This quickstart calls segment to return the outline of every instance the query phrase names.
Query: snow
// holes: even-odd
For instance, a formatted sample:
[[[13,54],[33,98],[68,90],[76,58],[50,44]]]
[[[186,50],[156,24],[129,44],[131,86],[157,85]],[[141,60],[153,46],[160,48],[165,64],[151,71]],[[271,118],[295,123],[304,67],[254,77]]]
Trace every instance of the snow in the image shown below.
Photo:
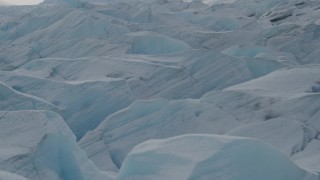
[[[282,118],[274,118],[276,119],[269,120],[264,122],[254,123],[247,125],[241,126],[237,128],[233,129],[227,133],[228,135],[245,137],[256,138],[273,145],[283,152],[289,156],[304,149],[307,142],[316,137],[316,131],[312,129],[308,129],[308,127],[301,123],[296,121]],[[284,143],[283,139],[287,139]],[[269,130],[272,129],[272,131]]]
[[[9,179],[12,180],[27,180],[27,179],[21,176],[7,172],[3,171],[0,171],[0,179],[3,180]]]
[[[303,167],[307,168],[316,172],[319,172],[320,168],[319,160],[320,158],[319,154],[320,144],[319,140],[312,140],[304,150],[298,153],[294,156],[293,155],[293,160],[299,165],[302,167]]]
[[[281,180],[285,179],[300,180],[317,180],[317,175],[300,168],[296,165],[286,156],[274,148],[260,141],[253,139],[211,135],[185,135],[162,140],[150,140],[136,146],[130,153],[126,159],[118,175],[117,179],[152,179],[156,180],[165,179],[211,179],[232,180],[245,179],[252,180],[256,179],[265,180]]]
[[[226,114],[214,105],[191,99],[184,100],[170,101],[163,99],[155,99],[157,100],[143,101],[137,101],[124,110],[114,114],[103,121],[98,128],[84,136],[80,141],[80,146],[91,155],[102,157],[95,160],[99,163],[105,155],[104,151],[97,154],[90,153],[97,148],[83,146],[92,141],[92,136],[95,136],[95,138],[100,140],[95,143],[103,144],[104,148],[109,150],[111,159],[118,168],[121,166],[123,160],[134,146],[147,140],[150,139],[166,138],[182,134],[197,133],[203,133],[222,134],[235,127],[242,125],[232,117]],[[109,167],[103,167],[106,169]]]
[[[135,97],[142,98],[147,98],[151,97],[158,98],[167,98],[172,99],[192,97],[193,98],[202,96],[205,93],[214,89],[221,89],[228,86],[254,78],[256,75],[252,73],[244,60],[233,58],[217,52],[213,51],[194,50],[189,52],[179,52],[167,55],[163,57],[160,55],[155,55],[151,57],[147,57],[142,55],[131,55],[99,57],[95,57],[76,59],[58,59],[54,58],[35,60],[20,67],[16,72],[21,74],[57,80],[79,81],[96,80],[102,80],[108,78],[113,78],[122,79],[127,82]],[[273,68],[268,69],[264,72],[268,73],[272,70],[282,67],[278,64]],[[200,64],[196,63],[199,61],[203,62]],[[234,75],[241,73],[241,76]],[[224,70],[224,74],[219,73]]]
[[[1,111],[0,114],[1,119],[0,124],[1,130],[0,137],[1,156],[0,154],[1,169],[7,171],[15,173],[30,179],[75,179],[105,179],[109,177],[105,174],[100,173],[79,147],[75,141],[75,137],[72,132],[62,118],[58,114],[48,111],[40,111],[31,110],[27,111]]]
[[[260,95],[267,94],[273,96],[290,97],[299,95],[303,95],[308,93],[312,93],[312,87],[317,87],[317,83],[319,75],[320,70],[319,66],[304,66],[306,67],[293,68],[281,70],[252,81],[238,85],[233,86],[226,89],[231,91],[236,90],[244,91],[245,90],[251,90],[256,89],[255,93]]]
[[[30,179],[117,179],[185,179],[232,179],[236,172],[244,179],[260,179],[261,174],[268,179],[295,179],[319,179],[320,167],[319,163],[320,99],[319,33],[320,3],[314,0],[192,0],[82,0],[48,0],[36,6],[0,6],[0,178],[20,176]],[[143,161],[138,166],[136,159],[141,157]],[[251,162],[259,158],[259,163]],[[217,136],[230,135],[238,137]]]
[[[299,121],[317,131],[319,130],[318,118],[319,110],[319,105],[318,100],[319,96],[318,92],[314,92],[312,87],[317,87],[318,77],[320,76],[317,75],[319,70],[317,66],[307,66],[305,67],[282,69],[265,76],[245,83],[232,86],[220,92],[211,92],[202,97],[204,101],[212,103],[219,107],[224,111],[228,112],[240,121],[248,123],[255,122],[265,121],[279,117],[282,117],[286,119]]]
[[[237,0],[202,0],[198,1],[190,0],[182,0],[185,2],[201,2],[205,4],[212,5],[219,4],[228,3],[232,3],[236,1]]]
[[[47,102],[40,98],[19,92],[9,87],[5,84],[1,82],[0,83],[0,106],[1,110],[33,110],[31,109],[38,110],[56,110],[58,109],[54,105]]]
[[[131,53],[136,54],[165,54],[172,53],[180,51],[185,51],[190,49],[189,45],[188,45],[182,41],[176,40],[172,38],[163,36],[149,35],[146,36],[136,37],[136,38],[132,44]]]
[[[18,91],[37,96],[48,101],[58,107],[57,111],[62,115],[73,131],[78,138],[82,136],[89,130],[94,128],[108,115],[126,106],[131,103],[132,97],[129,90],[126,86],[126,83],[121,80],[101,81],[83,81],[73,82],[49,81],[42,79],[29,76],[21,76],[13,74],[7,74],[5,73],[0,75],[0,79],[13,88]],[[120,92],[114,87],[121,87],[122,91]],[[114,95],[118,93],[118,97]]]
[[[79,8],[83,6],[83,5],[80,0],[64,0],[62,1],[68,4],[68,5],[72,7]]]

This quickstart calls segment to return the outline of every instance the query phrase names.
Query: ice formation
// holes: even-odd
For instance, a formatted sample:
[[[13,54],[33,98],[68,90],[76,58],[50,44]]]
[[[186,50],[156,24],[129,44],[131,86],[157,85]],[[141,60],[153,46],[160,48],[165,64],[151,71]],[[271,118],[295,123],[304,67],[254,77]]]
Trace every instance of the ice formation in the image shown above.
[[[319,138],[320,126],[320,49],[320,2],[312,0],[87,0],[46,0],[41,4],[33,6],[0,6],[0,179],[92,180],[107,179],[164,179],[279,180],[319,180],[320,164],[320,142]]]
[[[289,158],[272,147],[264,143],[254,139],[250,139],[227,136],[205,135],[185,135],[171,138],[164,140],[150,140],[136,146],[127,157],[121,169],[117,178],[118,180],[127,179],[152,179],[156,180],[165,179],[210,179],[233,180],[247,179],[248,180],[282,180],[286,179],[297,180],[314,180],[318,179],[317,175],[300,168],[292,162]]]
[[[0,124],[1,131],[0,136],[1,137],[0,144],[0,169],[20,175],[30,179],[38,180],[45,179],[63,179],[67,180],[80,179],[110,179],[112,177],[99,171],[87,157],[84,152],[80,149],[72,132],[62,118],[56,113],[49,111],[23,110],[25,111],[1,111],[0,114],[1,119]],[[9,176],[4,173],[0,173],[0,176]]]

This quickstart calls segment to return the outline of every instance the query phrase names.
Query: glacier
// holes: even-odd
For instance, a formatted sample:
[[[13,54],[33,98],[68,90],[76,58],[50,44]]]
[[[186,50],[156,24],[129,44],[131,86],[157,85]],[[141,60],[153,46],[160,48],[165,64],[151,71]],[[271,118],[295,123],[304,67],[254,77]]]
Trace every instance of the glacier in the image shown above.
[[[183,179],[260,180],[316,180],[320,178],[320,59],[320,20],[320,2],[313,0],[114,0],[45,0],[38,5],[18,6],[0,6],[0,179],[17,180],[33,179],[38,180],[101,180]]]
[[[301,169],[289,160],[285,155],[280,153],[272,147],[258,140],[228,136],[204,135],[185,135],[171,138],[164,140],[150,140],[136,146],[130,153],[125,161],[117,179],[153,179],[157,180],[164,179],[210,179],[233,180],[243,179],[254,180],[258,179],[263,180],[282,180],[286,179],[299,180],[314,180],[318,179],[317,175]]]
[[[3,171],[1,171],[0,174],[0,178],[3,179],[18,180],[27,180],[27,179],[21,176],[7,172]]]
[[[77,143],[74,135],[65,122],[59,115],[51,111],[35,110],[23,110],[19,111],[0,111],[1,123],[1,131],[0,166],[2,170],[21,175],[29,179],[64,179],[68,180],[77,179],[87,179],[91,178],[96,179],[112,179],[106,174],[102,173],[96,168],[79,147]],[[4,177],[9,175],[5,173],[1,173]],[[20,177],[12,177],[17,179]]]

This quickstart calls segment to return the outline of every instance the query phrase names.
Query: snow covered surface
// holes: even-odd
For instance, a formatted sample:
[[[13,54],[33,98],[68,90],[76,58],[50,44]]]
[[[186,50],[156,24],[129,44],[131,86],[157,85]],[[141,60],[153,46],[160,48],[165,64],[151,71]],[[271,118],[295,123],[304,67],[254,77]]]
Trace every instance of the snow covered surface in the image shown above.
[[[7,172],[3,171],[0,171],[0,179],[3,180],[9,179],[12,180],[27,180],[27,179],[21,176]]]
[[[228,180],[259,179],[278,180],[308,180],[319,179],[320,165],[320,58],[320,2],[312,0],[118,0],[47,0],[37,6],[0,6],[0,179],[102,179],[215,179]]]
[[[313,129],[311,129],[303,124],[294,120],[290,120],[282,118],[276,118],[271,120],[263,122],[253,123],[233,129],[227,133],[228,135],[237,136],[256,138],[264,141],[273,145],[286,154],[290,156],[291,155],[304,149],[307,141],[309,141],[309,139],[313,139],[316,135],[316,131]],[[287,141],[283,141],[284,138]]]
[[[98,171],[98,170],[79,147],[76,142],[75,137],[67,125],[59,115],[50,111],[43,111],[30,110],[26,111],[0,111],[0,126],[1,130],[0,137],[0,165],[1,169],[7,171],[21,175],[29,179],[64,179],[68,180],[77,179],[112,179],[106,175]],[[0,176],[9,176],[10,174],[0,173]]]
[[[108,118],[94,131],[90,132],[80,140],[80,144],[86,151],[90,151],[91,147],[85,144],[92,142],[92,136],[100,143],[104,144],[104,148],[109,150],[113,161],[117,167],[120,167],[125,157],[134,146],[148,139],[165,138],[183,134],[196,133],[202,133],[223,134],[231,129],[243,125],[231,116],[230,116],[214,105],[191,99],[171,101],[163,99],[155,99],[157,100],[145,101],[137,101],[127,108],[119,112],[114,114]],[[103,151],[98,154],[91,154],[94,156],[102,156],[106,154]],[[104,158],[98,158],[97,161],[102,161]],[[91,155],[89,152],[89,158]]]
[[[179,180],[188,179],[210,179],[233,180],[247,179],[248,180],[282,180],[286,179],[297,180],[314,180],[318,179],[317,174],[303,170],[293,163],[289,158],[272,147],[258,140],[225,136],[207,135],[185,135],[171,138],[164,140],[150,140],[136,146],[127,157],[119,173],[117,179],[152,179],[156,180],[165,179],[175,179]]]

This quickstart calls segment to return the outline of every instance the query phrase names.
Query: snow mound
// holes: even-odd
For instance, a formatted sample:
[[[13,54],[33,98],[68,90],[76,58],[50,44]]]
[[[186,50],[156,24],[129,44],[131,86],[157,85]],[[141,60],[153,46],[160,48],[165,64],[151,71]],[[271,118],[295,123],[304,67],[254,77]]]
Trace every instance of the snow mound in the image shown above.
[[[151,179],[155,180],[166,179],[174,179],[178,180],[189,179],[208,179],[231,180],[272,180],[282,180],[286,179],[295,180],[317,180],[318,178],[316,174],[300,168],[295,164],[286,156],[274,148],[260,141],[253,139],[211,135],[186,135],[163,140],[151,140],[138,145],[132,150],[124,162],[117,178],[118,180],[127,179]]]
[[[30,179],[38,180],[43,179],[48,179],[52,180],[59,179],[71,180],[76,179],[90,179],[94,180],[103,179],[108,179],[107,175],[100,172],[87,157],[77,144],[75,137],[65,122],[58,114],[48,111],[0,111],[0,115],[1,119],[0,124],[0,169],[3,170],[21,175]]]

